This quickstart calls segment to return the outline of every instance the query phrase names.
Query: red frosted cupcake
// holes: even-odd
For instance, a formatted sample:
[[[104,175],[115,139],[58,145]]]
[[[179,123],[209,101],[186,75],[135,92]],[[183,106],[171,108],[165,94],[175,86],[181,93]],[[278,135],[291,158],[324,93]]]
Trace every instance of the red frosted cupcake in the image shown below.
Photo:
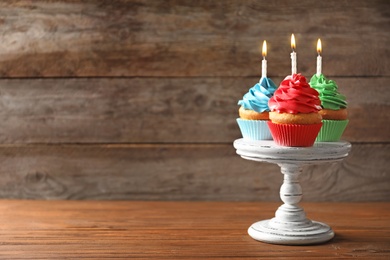
[[[294,74],[286,77],[281,83],[279,87],[275,92],[273,97],[269,101],[269,107],[271,111],[269,114],[270,122],[268,122],[271,133],[276,144],[283,146],[300,147],[308,147],[313,145],[322,125],[322,118],[319,112],[321,109],[321,103],[318,92],[307,83],[306,78],[299,74]]]

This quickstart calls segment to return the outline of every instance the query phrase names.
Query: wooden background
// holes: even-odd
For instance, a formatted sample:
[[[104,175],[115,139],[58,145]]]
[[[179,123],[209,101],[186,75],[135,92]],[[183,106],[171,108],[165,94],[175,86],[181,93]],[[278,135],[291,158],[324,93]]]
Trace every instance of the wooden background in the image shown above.
[[[316,41],[319,36],[323,44],[323,72],[338,83],[341,92],[348,97],[350,122],[343,138],[354,144],[350,156],[340,164],[307,167],[301,178],[306,201],[388,201],[390,197],[390,83],[390,2],[386,0],[326,1],[305,0],[294,3],[288,0],[164,1],[139,0],[127,1],[74,1],[1,1],[0,9],[0,198],[56,199],[207,200],[278,201],[282,177],[276,165],[246,161],[236,155],[232,143],[240,134],[237,124],[237,101],[258,81],[261,71],[260,45],[264,39],[268,42],[268,75],[278,84],[290,71],[290,35],[294,32],[297,40],[298,71],[309,78],[315,73]]]

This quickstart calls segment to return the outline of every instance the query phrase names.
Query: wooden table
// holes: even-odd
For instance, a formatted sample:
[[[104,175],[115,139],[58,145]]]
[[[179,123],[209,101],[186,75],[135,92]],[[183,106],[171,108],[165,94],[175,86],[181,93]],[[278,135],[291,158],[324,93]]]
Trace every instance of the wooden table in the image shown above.
[[[113,258],[166,259],[244,259],[281,258],[308,259],[321,257],[326,258],[349,258],[362,257],[368,259],[390,259],[390,203],[301,203],[310,218],[325,222],[331,226],[336,234],[334,239],[325,244],[309,246],[284,246],[267,244],[253,240],[247,233],[247,228],[255,221],[272,217],[280,203],[248,202],[155,202],[133,201],[48,201],[0,200],[0,259],[43,259],[64,258],[75,259],[90,258],[107,259]]]

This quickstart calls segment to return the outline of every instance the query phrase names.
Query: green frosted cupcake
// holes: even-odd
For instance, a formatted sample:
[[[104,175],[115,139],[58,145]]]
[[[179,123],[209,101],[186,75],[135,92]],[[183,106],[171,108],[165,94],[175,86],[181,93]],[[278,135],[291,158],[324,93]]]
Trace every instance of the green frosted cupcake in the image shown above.
[[[346,97],[338,92],[338,87],[335,81],[326,79],[326,77],[322,74],[318,75],[314,74],[309,83],[311,87],[315,89],[319,92],[319,96],[321,103],[322,110],[319,111],[323,119],[323,125],[316,139],[316,142],[332,142],[339,141],[349,121],[348,118]]]

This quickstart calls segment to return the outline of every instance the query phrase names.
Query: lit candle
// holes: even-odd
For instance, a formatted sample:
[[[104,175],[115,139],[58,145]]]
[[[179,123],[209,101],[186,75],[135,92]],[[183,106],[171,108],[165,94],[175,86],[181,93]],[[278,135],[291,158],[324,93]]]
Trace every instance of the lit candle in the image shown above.
[[[291,46],[292,50],[291,57],[292,65],[291,63],[292,67],[292,74],[296,74],[297,72],[297,56],[295,51],[296,47],[295,38],[294,34],[292,34],[291,39]]]
[[[317,73],[316,73],[318,77],[322,72],[322,59],[321,54],[322,48],[321,41],[322,40],[318,39],[317,44],[317,54],[318,52],[317,61]]]
[[[262,78],[266,78],[267,76],[267,62],[266,58],[267,52],[267,45],[265,40],[263,41],[262,50],[262,54],[263,58],[262,63]]]

